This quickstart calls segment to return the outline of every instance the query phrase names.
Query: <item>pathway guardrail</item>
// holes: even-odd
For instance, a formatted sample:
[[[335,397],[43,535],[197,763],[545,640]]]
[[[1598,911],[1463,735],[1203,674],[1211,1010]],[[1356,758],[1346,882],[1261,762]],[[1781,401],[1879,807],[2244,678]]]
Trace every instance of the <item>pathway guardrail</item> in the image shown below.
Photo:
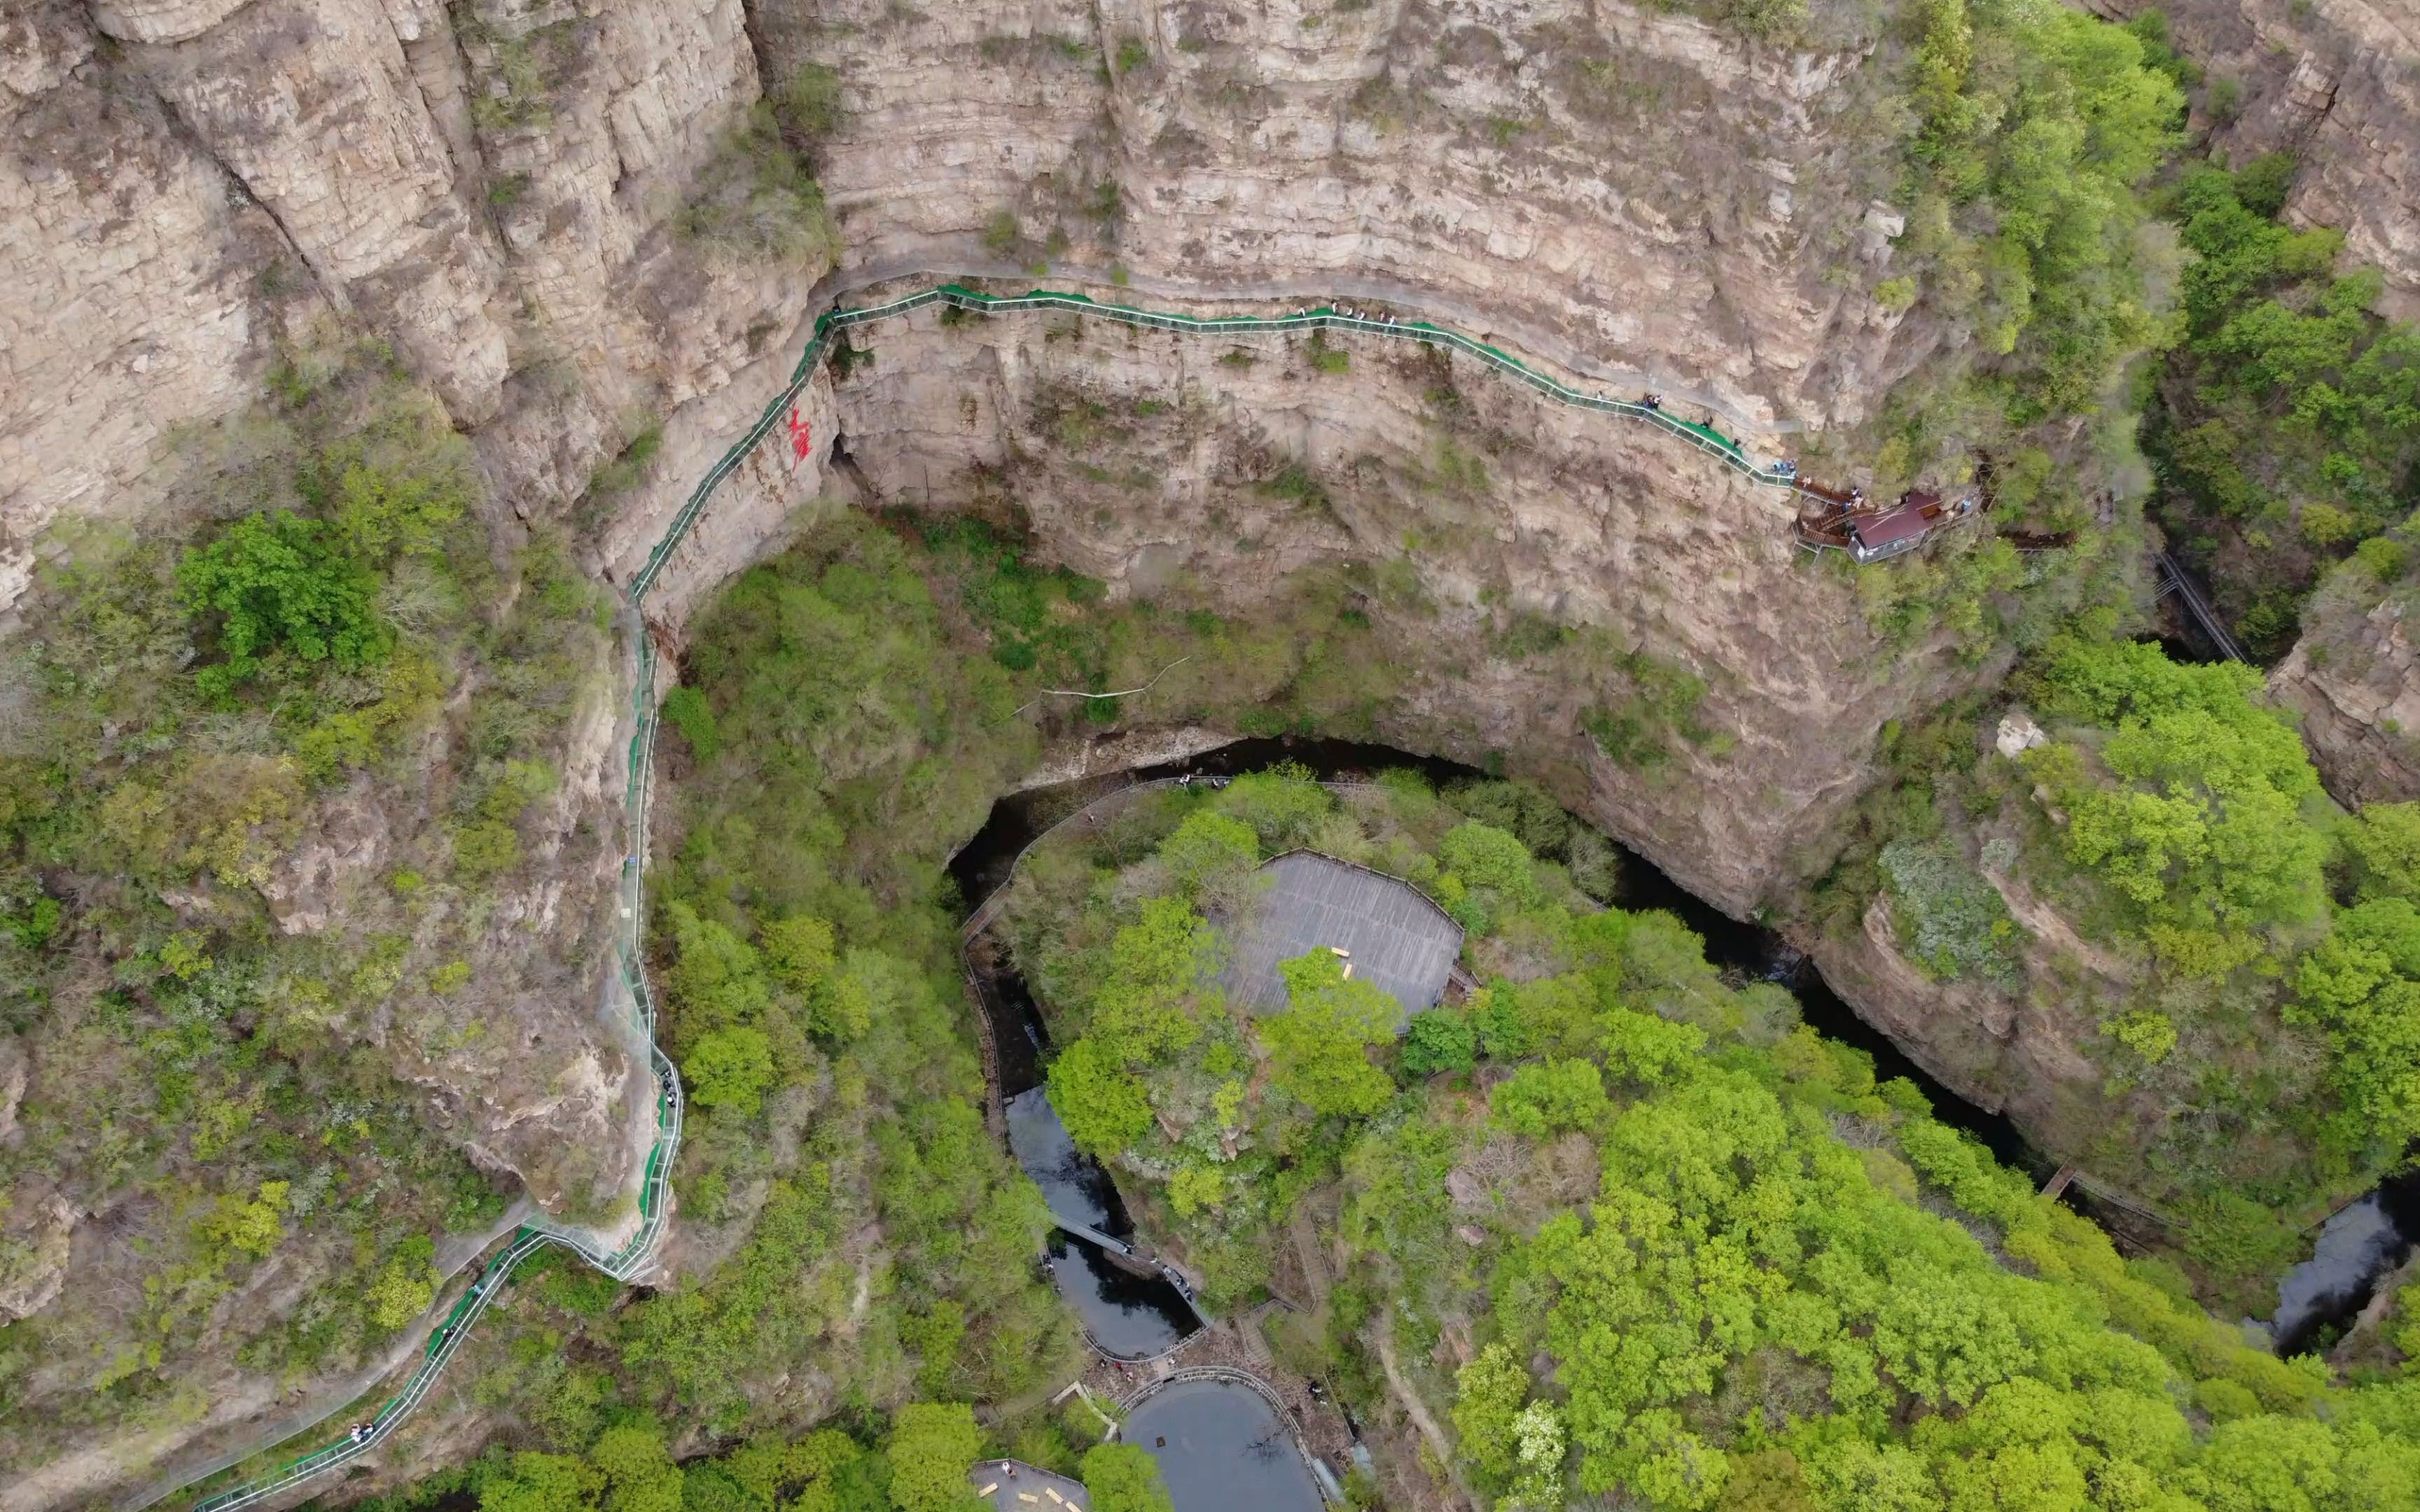
[[[821,314],[785,387],[698,482],[629,582],[619,620],[635,650],[624,818],[630,850],[622,869],[616,946],[618,975],[628,997],[628,1028],[646,1044],[646,1059],[658,1084],[655,1134],[643,1168],[638,1196],[639,1222],[628,1239],[611,1250],[585,1229],[544,1220],[525,1227],[489,1263],[434,1330],[419,1368],[368,1420],[336,1443],[299,1457],[266,1475],[202,1500],[194,1512],[240,1512],[352,1461],[386,1441],[428,1393],[513,1268],[540,1249],[558,1244],[614,1278],[627,1281],[645,1272],[667,1216],[670,1170],[680,1141],[683,1103],[677,1070],[656,1042],[657,1013],[643,964],[644,880],[656,723],[656,652],[644,617],[645,599],[719,487],[783,421],[834,347],[836,334],[939,303],[971,315],[1056,309],[1140,328],[1207,335],[1342,331],[1458,350],[1559,402],[1646,423],[1703,451],[1753,482],[1788,490],[1795,480],[1752,462],[1733,438],[1643,404],[1612,398],[1568,384],[1488,344],[1430,322],[1372,317],[1324,305],[1289,316],[1188,316],[1103,301],[1079,293],[1038,289],[1017,296],[991,296],[948,282],[882,304]]]

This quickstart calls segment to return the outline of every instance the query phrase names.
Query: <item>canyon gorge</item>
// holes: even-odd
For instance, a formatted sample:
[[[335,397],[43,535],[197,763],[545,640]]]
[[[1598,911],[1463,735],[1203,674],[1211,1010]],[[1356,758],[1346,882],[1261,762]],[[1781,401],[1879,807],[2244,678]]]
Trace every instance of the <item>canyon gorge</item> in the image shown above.
[[[1971,767],[2003,726],[2013,669],[2069,614],[2153,609],[2141,515],[2149,483],[2119,383],[2009,434],[1960,386],[2007,348],[1931,289],[1952,233],[1912,222],[1910,68],[1922,30],[1888,8],[1819,4],[1768,38],[1746,6],[1418,0],[916,5],[887,0],[5,0],[0,25],[0,650],[38,648],[0,687],[0,720],[25,728],[113,623],[81,594],[240,513],[291,501],[256,480],[340,400],[369,450],[331,449],[324,497],[395,436],[442,436],[473,534],[451,571],[484,608],[418,689],[360,674],[411,737],[371,760],[296,766],[280,743],[323,710],[213,725],[217,764],[111,798],[119,875],[69,863],[65,825],[0,859],[0,903],[111,898],[123,916],[11,988],[0,1034],[0,1149],[23,1152],[0,1222],[0,1318],[51,1329],[39,1356],[7,1356],[0,1509],[140,1504],[271,1444],[406,1364],[411,1332],[331,1363],[294,1347],[335,1278],[383,1274],[350,1240],[286,1250],[234,1283],[145,1279],[206,1189],[142,1180],[128,1142],[45,1143],[133,968],[203,992],[209,939],[287,951],[244,1004],[209,1011],[270,1042],[322,1035],[347,1100],[318,1139],[428,1171],[431,1288],[535,1211],[626,1236],[659,1114],[644,1042],[617,1024],[629,870],[679,854],[689,830],[630,836],[655,711],[629,699],[644,641],[664,693],[733,579],[850,516],[980,523],[1121,611],[1357,628],[1353,687],[1309,665],[1125,667],[1160,683],[1098,726],[1058,707],[985,755],[1001,786],[1111,764],[1100,749],[1283,731],[1370,740],[1529,782],[1731,918],[1775,926],[1916,1063],[2043,1151],[2156,1207],[2184,1190],[2173,1167],[2112,1155],[2119,1133],[2175,1139],[2154,1073],[2112,1076],[2102,1021],[2152,969],[2067,918],[2006,859],[2034,832],[1978,806],[1948,840],[2013,919],[2012,976],[1944,980],[1875,882],[1881,804],[1919,763]],[[2381,317],[2420,316],[2420,19],[2390,0],[2174,0],[2165,35],[2211,81],[2183,94],[2198,148],[2232,163],[2293,152],[2284,224],[2343,230],[2342,265],[2378,270]],[[1797,501],[1663,430],[1555,403],[1465,356],[1366,333],[1180,334],[1057,311],[975,315],[939,304],[837,334],[802,373],[818,317],[949,281],[1006,294],[1042,286],[1178,316],[1280,316],[1336,303],[1458,330],[1576,388],[1665,405],[1826,484],[2003,495],[2020,447],[2043,458],[2026,499],[1954,527],[1925,560],[1858,569],[1793,538]],[[2346,807],[2420,799],[2420,659],[2387,587],[2331,579],[2267,681]],[[511,1425],[513,1411],[460,1394],[364,1489],[388,1489]],[[723,1226],[680,1224],[648,1283],[673,1292],[739,1254],[754,1209],[734,1196]],[[127,766],[166,745],[140,700],[96,713],[88,744]],[[2164,222],[2117,232],[2159,302],[2183,260]],[[502,827],[512,837],[485,890],[442,882],[442,867]],[[0,818],[42,823],[67,778],[26,776]],[[199,1074],[192,1118],[256,1116]],[[209,1189],[233,1255],[246,1194]],[[781,1389],[837,1412],[806,1365]],[[891,1282],[862,1262],[855,1306]],[[2243,1153],[2269,1178],[2301,1155]],[[683,725],[683,779],[707,760]]]

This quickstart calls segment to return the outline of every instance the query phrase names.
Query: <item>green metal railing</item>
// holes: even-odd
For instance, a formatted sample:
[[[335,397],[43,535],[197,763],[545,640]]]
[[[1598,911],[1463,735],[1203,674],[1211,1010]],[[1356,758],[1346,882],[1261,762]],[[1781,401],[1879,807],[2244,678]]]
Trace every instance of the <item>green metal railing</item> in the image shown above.
[[[418,1368],[359,1433],[298,1458],[268,1474],[199,1502],[194,1512],[238,1512],[351,1461],[385,1441],[427,1394],[515,1266],[548,1244],[564,1246],[617,1280],[628,1280],[644,1271],[665,1222],[670,1169],[680,1140],[683,1104],[676,1069],[656,1043],[656,1011],[643,964],[644,879],[656,722],[656,653],[643,616],[645,598],[719,487],[783,421],[832,348],[833,334],[939,303],[975,315],[1059,309],[1140,328],[1209,335],[1340,330],[1461,350],[1560,403],[1645,422],[1703,451],[1755,482],[1789,489],[1792,480],[1752,463],[1734,440],[1656,409],[1576,389],[1487,344],[1425,321],[1387,321],[1320,307],[1290,316],[1202,317],[1170,315],[1094,300],[1081,294],[1037,289],[1019,296],[990,296],[945,283],[880,305],[820,315],[787,384],[699,482],[630,581],[620,619],[634,652],[625,820],[630,848],[619,880],[618,972],[629,998],[629,1030],[647,1046],[647,1060],[658,1084],[656,1134],[641,1177],[638,1227],[626,1243],[608,1251],[582,1230],[545,1220],[520,1227],[433,1330]]]

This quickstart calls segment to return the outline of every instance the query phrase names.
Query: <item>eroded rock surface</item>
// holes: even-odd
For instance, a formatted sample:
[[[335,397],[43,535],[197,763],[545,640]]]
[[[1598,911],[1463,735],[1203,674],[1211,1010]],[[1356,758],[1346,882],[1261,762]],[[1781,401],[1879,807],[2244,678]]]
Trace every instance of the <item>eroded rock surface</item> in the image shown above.
[[[2305,738],[2330,792],[2347,806],[2411,800],[2420,795],[2420,652],[2414,649],[2403,605],[2390,598],[2361,611],[2336,604],[2333,591],[2316,600],[2304,638],[2270,675],[2271,693],[2302,717]]]
[[[1792,543],[1788,491],[1755,484],[1652,427],[1553,403],[1466,358],[1375,336],[1333,338],[1351,364],[1343,374],[1315,370],[1307,339],[1265,335],[1232,342],[1035,313],[950,321],[930,308],[857,334],[876,360],[836,387],[819,378],[808,402],[830,417],[876,501],[931,508],[1007,507],[1032,527],[1043,554],[1144,599],[1189,591],[1242,616],[1285,594],[1289,574],[1395,562],[1418,589],[1356,599],[1393,643],[1432,648],[1374,716],[1381,739],[1484,766],[1498,751],[1718,905],[1744,917],[1777,887],[1869,779],[1878,731],[1991,674],[1932,647],[1878,660],[1846,579],[1807,561]],[[1566,665],[1490,653],[1497,601],[1664,657],[1704,679],[1703,743],[1673,740],[1670,764],[1635,771],[1606,760],[1581,723],[1606,687]],[[1267,486],[1289,467],[1315,489],[1315,501]],[[1090,440],[1062,422],[1070,414],[1103,416]]]

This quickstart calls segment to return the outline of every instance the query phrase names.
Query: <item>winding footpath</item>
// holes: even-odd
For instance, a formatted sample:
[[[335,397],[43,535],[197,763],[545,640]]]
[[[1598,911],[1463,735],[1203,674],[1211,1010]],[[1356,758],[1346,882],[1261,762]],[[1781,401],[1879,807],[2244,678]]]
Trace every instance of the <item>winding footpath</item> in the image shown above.
[[[1467,355],[1550,399],[1660,429],[1756,483],[1788,490],[1793,481],[1749,457],[1736,439],[1652,408],[1566,382],[1487,343],[1431,321],[1374,317],[1322,304],[1281,316],[1190,316],[1043,289],[1017,296],[990,296],[947,282],[878,305],[820,314],[787,385],[699,482],[633,577],[617,617],[633,659],[625,815],[630,851],[622,868],[616,952],[621,995],[606,1015],[645,1057],[657,1084],[652,1134],[636,1196],[637,1224],[618,1238],[538,1217],[523,1224],[429,1329],[415,1371],[369,1418],[347,1427],[333,1443],[196,1504],[194,1512],[232,1512],[262,1504],[365,1457],[390,1438],[427,1396],[516,1267],[544,1247],[560,1245],[616,1280],[633,1280],[649,1269],[669,1211],[669,1174],[681,1136],[683,1103],[677,1070],[656,1043],[657,1011],[644,974],[640,937],[655,725],[657,654],[644,617],[646,596],[718,488],[784,420],[832,348],[834,335],[938,304],[972,315],[1045,310],[1068,312],[1140,328],[1214,337],[1292,332],[1340,332],[1441,347]],[[1302,284],[1255,285],[1214,291],[1139,277],[1127,285],[1189,299],[1290,300]],[[1331,294],[1435,309],[1435,295],[1370,280],[1335,279],[1318,285]],[[125,1506],[138,1508],[226,1468],[227,1457],[185,1477],[150,1487]],[[847,289],[864,288],[917,271],[869,267],[851,275]],[[342,1403],[312,1419],[281,1424],[277,1443],[338,1415]],[[1621,382],[1621,374],[1559,355],[1573,374]],[[1733,419],[1705,395],[1672,391],[1682,400]],[[1771,433],[1796,427],[1734,420],[1740,429]],[[978,263],[961,276],[1018,277]]]

